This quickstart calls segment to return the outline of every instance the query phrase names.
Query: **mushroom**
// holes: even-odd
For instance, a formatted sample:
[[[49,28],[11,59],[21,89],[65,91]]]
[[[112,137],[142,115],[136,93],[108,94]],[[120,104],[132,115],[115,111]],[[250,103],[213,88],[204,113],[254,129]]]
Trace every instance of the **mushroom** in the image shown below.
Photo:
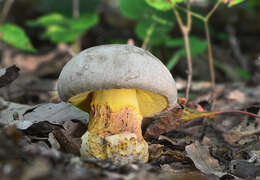
[[[148,161],[148,145],[142,136],[141,124],[144,117],[149,117],[170,109],[176,104],[177,98],[177,92],[175,82],[167,68],[157,58],[147,51],[132,45],[121,45],[115,44],[113,45],[103,45],[90,48],[83,51],[69,61],[64,67],[59,77],[58,84],[58,92],[60,97],[63,101],[67,101],[84,111],[89,112],[90,116],[87,132],[82,136],[81,155],[100,160],[110,160],[118,164],[124,164],[134,162],[139,162],[144,163]]]

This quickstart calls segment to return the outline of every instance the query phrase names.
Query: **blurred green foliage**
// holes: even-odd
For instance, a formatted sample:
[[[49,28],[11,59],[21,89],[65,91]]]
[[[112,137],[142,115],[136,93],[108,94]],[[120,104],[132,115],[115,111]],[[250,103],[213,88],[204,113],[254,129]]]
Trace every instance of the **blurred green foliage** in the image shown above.
[[[144,41],[147,37],[149,34],[149,44],[153,46],[154,45],[163,45],[168,35],[167,34],[174,26],[174,22],[172,21],[174,17],[172,13],[170,12],[165,12],[159,11],[153,8],[146,3],[145,0],[120,0],[120,6],[119,6],[121,14],[127,18],[132,19],[137,21],[137,24],[135,28],[135,32],[140,39]]]
[[[129,19],[133,19],[137,21],[135,28],[135,32],[140,39],[144,41],[147,38],[149,38],[149,45],[152,46],[164,45],[169,48],[173,48],[177,50],[173,56],[168,60],[167,65],[168,69],[172,69],[178,62],[182,57],[186,58],[186,53],[183,38],[174,38],[170,36],[170,32],[175,26],[175,20],[172,10],[171,12],[172,5],[164,0],[120,0],[120,10],[123,15]],[[207,42],[205,40],[199,39],[195,37],[190,38],[191,49],[191,53],[194,57],[204,52],[207,46]],[[183,0],[171,0],[172,4],[183,2]]]
[[[177,48],[177,50],[175,54],[171,57],[166,66],[167,66],[168,69],[171,69],[177,64],[181,57],[186,57],[186,51],[184,42],[183,38],[177,38],[173,39],[171,38],[167,40],[165,44],[167,47],[176,48]],[[194,57],[202,53],[206,50],[207,46],[207,42],[206,41],[193,36],[190,36],[189,41],[190,39],[191,55],[193,57]]]
[[[233,0],[232,2],[231,0],[228,6],[231,7],[235,5],[239,4],[245,1],[246,0]]]
[[[0,39],[4,42],[21,50],[29,52],[36,52],[36,50],[32,45],[30,41],[30,40],[26,34],[23,29],[16,25],[12,24],[3,24],[5,25],[0,25]]]
[[[247,80],[251,78],[251,74],[248,73],[240,67],[238,66],[236,67],[235,68],[236,72],[240,75],[240,78],[241,76],[243,80]]]
[[[186,58],[186,52],[184,42],[180,34],[175,31],[180,29],[177,25],[172,8],[177,3],[183,3],[184,7],[185,7],[185,0],[171,0],[167,1],[163,0],[119,0],[119,9],[121,13],[125,18],[133,20],[135,23],[134,32],[141,41],[146,42],[150,50],[155,50],[159,47],[163,47],[167,48],[167,53],[166,57],[170,59],[166,64],[169,69],[172,69],[182,58]],[[33,20],[29,20],[26,24],[29,28],[40,27],[44,30],[40,36],[42,39],[46,39],[54,43],[73,43],[85,32],[94,26],[99,23],[99,16],[97,8],[103,0],[79,0],[80,4],[79,8],[80,14],[79,18],[72,18],[73,8],[73,0],[36,0],[34,5],[43,15]],[[32,45],[29,38],[23,29],[16,25],[10,24],[0,25],[0,35],[2,41],[21,50],[29,52],[36,52],[36,49]],[[206,51],[207,43],[204,39],[192,36],[190,37],[191,55],[195,57]],[[235,68],[235,70],[244,80],[251,76],[240,68]],[[204,27],[203,22],[199,19],[193,18],[193,28],[197,25]],[[245,0],[234,0],[232,1],[226,1],[228,6],[233,6],[242,2]],[[123,37],[114,38],[108,41],[114,43],[125,43],[125,40],[121,39]],[[256,0],[245,1],[251,6],[260,6],[260,1]],[[220,39],[217,35],[227,38],[227,34],[215,34],[214,37]],[[181,15],[185,15],[185,11],[180,11]],[[213,0],[213,4],[218,0]],[[171,54],[168,52],[174,52]]]
[[[43,27],[45,28],[45,32],[41,35],[42,38],[47,39],[54,43],[67,43],[75,41],[80,35],[93,26],[98,23],[98,14],[94,13],[90,14],[86,14],[82,15],[78,18],[68,18],[62,15],[63,14],[61,14],[55,13],[51,14],[44,15],[35,20],[28,21],[27,25],[34,27],[37,26]]]
[[[153,7],[159,10],[166,11],[171,10],[173,5],[176,5],[174,4],[182,2],[185,0],[168,0],[170,1],[166,0],[145,0],[147,3],[148,4]]]
[[[41,12],[46,13],[53,13],[53,12],[61,14],[67,17],[72,17],[73,8],[73,1],[71,0],[37,0],[36,4],[36,8]],[[80,0],[79,3],[79,10],[80,14],[91,13],[96,13],[97,6],[100,4],[101,0]]]

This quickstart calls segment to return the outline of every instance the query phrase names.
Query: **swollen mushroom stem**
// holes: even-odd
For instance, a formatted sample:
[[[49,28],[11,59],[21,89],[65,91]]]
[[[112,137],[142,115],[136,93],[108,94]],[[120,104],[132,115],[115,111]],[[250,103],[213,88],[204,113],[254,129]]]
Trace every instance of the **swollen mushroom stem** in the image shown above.
[[[107,160],[111,160],[118,164],[124,164],[134,162],[140,162],[144,163],[148,161],[148,143],[143,139],[141,127],[143,116],[160,112],[167,107],[168,103],[166,98],[164,96],[144,90],[128,89],[110,89],[108,90],[102,90],[93,92],[90,104],[90,116],[88,130],[82,137],[81,154],[98,159]],[[76,97],[70,99],[70,102],[76,106],[78,106],[87,98],[83,96],[80,98]],[[142,105],[142,101],[150,102],[150,106],[146,106]],[[83,109],[88,107],[81,106]],[[141,105],[140,109],[139,101]],[[83,103],[83,104],[87,105],[87,103]]]

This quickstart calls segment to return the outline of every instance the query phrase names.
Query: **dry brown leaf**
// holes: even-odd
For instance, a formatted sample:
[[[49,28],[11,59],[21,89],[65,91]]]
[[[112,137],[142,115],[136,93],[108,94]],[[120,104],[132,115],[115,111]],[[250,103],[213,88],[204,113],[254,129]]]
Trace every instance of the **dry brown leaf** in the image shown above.
[[[192,160],[197,169],[206,174],[213,174],[219,177],[221,177],[227,173],[224,173],[218,162],[218,160],[214,159],[209,153],[209,151],[207,147],[201,146],[199,142],[198,141],[194,141],[196,142],[192,144],[187,146],[186,147],[185,149],[188,155]]]

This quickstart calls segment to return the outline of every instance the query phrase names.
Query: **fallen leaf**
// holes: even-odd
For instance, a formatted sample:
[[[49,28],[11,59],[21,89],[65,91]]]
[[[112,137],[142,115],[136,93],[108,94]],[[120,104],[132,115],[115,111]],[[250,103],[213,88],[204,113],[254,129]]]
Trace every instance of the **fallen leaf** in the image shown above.
[[[197,169],[206,174],[213,174],[219,177],[221,177],[226,174],[220,166],[218,162],[219,161],[215,159],[211,156],[210,156],[208,148],[205,147],[200,145],[201,144],[197,141],[196,140],[193,144],[186,146],[185,150],[186,150],[188,157],[190,157],[192,160]]]
[[[257,175],[260,175],[260,167],[258,167],[253,163],[251,163],[245,160],[232,160],[230,164],[230,167],[231,173],[241,178],[246,179],[251,179],[256,178]]]
[[[149,146],[149,161],[155,160],[159,158],[163,153],[163,148],[164,146],[160,144],[152,144],[150,145]]]
[[[9,84],[15,80],[19,75],[19,71],[20,69],[14,65],[12,66],[11,66],[7,68],[0,69],[0,88],[5,86]]]
[[[8,102],[0,98],[0,106],[2,106],[0,113],[0,123],[7,125],[15,125],[19,129],[24,130],[28,128],[32,125],[37,123],[46,121],[52,124],[61,125],[67,121],[72,120],[83,122],[82,123],[87,125],[89,116],[88,113],[82,111],[70,104],[62,102],[57,104],[51,103],[44,104],[40,104],[35,106],[31,106],[20,104]],[[15,119],[13,118],[15,113]]]

